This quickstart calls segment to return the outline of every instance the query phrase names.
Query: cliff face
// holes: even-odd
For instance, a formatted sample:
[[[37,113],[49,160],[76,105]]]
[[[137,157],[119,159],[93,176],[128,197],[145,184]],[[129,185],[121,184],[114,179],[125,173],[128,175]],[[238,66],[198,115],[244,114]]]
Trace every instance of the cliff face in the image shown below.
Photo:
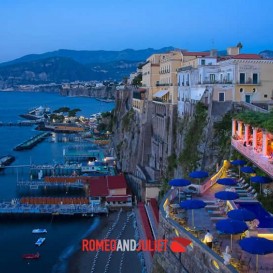
[[[83,96],[99,98],[111,99],[115,99],[116,87],[114,86],[110,87],[103,86],[101,87],[76,88],[61,88],[60,90],[60,94],[64,96]]]
[[[231,102],[222,103],[214,102],[206,105],[201,102],[193,106],[194,110],[192,115],[182,117],[177,117],[177,108],[171,105],[159,104],[156,105],[152,102],[144,102],[143,114],[132,109],[132,96],[134,89],[130,87],[125,90],[120,91],[117,95],[117,101],[115,113],[113,143],[121,171],[125,172],[134,173],[137,165],[141,166],[146,177],[146,181],[150,180],[160,182],[164,192],[168,187],[168,181],[175,177],[187,177],[189,172],[197,169],[201,169],[213,172],[217,164],[221,164],[222,160],[229,156],[230,150],[231,116],[226,114],[234,109]]]

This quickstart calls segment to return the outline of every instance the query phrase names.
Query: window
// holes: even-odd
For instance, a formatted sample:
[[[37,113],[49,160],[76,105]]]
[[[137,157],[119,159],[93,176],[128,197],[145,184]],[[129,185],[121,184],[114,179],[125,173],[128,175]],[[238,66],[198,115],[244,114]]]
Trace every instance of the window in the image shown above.
[[[258,74],[257,73],[253,73],[253,84],[258,84]]]
[[[205,65],[205,60],[201,60],[201,65]]]
[[[220,74],[220,81],[222,84],[223,80],[223,74]]]
[[[245,84],[245,73],[240,73],[240,84]]]
[[[225,100],[225,94],[221,92],[220,94],[219,92],[219,102],[224,102]]]
[[[215,74],[210,74],[210,83],[214,83],[215,81]]]
[[[264,94],[264,98],[267,98],[269,96],[266,94]]]
[[[230,82],[231,80],[230,73],[227,73],[227,82]]]

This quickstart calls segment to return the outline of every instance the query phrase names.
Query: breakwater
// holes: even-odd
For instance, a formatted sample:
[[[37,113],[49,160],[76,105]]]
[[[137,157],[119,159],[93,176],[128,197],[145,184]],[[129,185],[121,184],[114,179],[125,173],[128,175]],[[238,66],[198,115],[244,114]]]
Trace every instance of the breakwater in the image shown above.
[[[18,145],[13,149],[16,151],[18,151],[27,149],[31,149],[36,145],[41,142],[47,137],[52,134],[48,132],[44,133],[42,133],[33,137],[32,137],[28,140]]]

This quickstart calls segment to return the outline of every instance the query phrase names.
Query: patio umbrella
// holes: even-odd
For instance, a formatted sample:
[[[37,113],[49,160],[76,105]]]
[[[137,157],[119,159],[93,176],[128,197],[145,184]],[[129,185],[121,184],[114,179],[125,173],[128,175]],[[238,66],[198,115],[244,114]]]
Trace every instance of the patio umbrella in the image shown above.
[[[272,241],[265,238],[259,237],[248,237],[250,238],[245,238],[239,241],[239,244],[242,249],[247,252],[252,254],[256,254],[256,272],[258,272],[258,255],[265,255],[271,253],[273,253],[273,243]]]
[[[255,170],[250,166],[245,166],[241,168],[241,171],[245,173],[255,173]]]
[[[235,220],[244,221],[251,221],[255,219],[256,217],[256,215],[252,212],[246,209],[242,208],[243,209],[236,209],[232,210],[227,213],[228,217]]]
[[[238,166],[239,168],[239,178],[240,176],[240,170],[241,166],[245,165],[247,162],[244,160],[234,160],[230,162],[232,163],[231,164],[235,166]]]
[[[203,208],[207,205],[204,201],[195,199],[190,199],[192,200],[187,200],[183,201],[180,203],[180,207],[187,210],[190,209],[192,210],[192,224],[194,228],[194,209],[198,209]]]
[[[191,184],[191,181],[190,181],[186,179],[173,179],[169,181],[169,185],[173,187],[179,187],[179,203],[180,201],[180,187],[187,186]]]
[[[189,176],[189,177],[198,179],[199,181],[199,187],[200,185],[200,180],[201,178],[205,178],[209,176],[208,173],[209,172],[201,171],[194,171],[190,173]],[[200,186],[199,188],[199,193],[200,191]]]
[[[273,182],[271,178],[264,176],[253,176],[255,177],[251,177],[250,180],[252,182],[256,183],[260,183],[260,193],[261,195],[262,188],[262,184],[265,184]]]
[[[218,179],[217,182],[219,184],[229,186],[235,186],[237,184],[235,180],[236,179],[230,178],[221,178],[223,179]]]
[[[219,220],[216,224],[216,229],[220,232],[226,234],[230,234],[231,236],[231,251],[232,249],[232,235],[242,233],[248,229],[248,227],[245,222],[231,219],[226,219],[222,220]]]
[[[224,200],[234,200],[239,198],[239,196],[236,192],[226,191],[220,191],[216,193],[215,192],[215,196],[217,199]]]

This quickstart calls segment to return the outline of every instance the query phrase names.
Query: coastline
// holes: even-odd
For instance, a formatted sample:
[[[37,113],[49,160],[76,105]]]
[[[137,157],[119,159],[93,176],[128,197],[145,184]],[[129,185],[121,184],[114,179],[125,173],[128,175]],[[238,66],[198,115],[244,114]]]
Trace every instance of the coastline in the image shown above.
[[[101,251],[98,256],[97,252],[84,252],[80,249],[68,260],[68,268],[66,273],[88,273],[92,272],[96,273],[107,272],[115,273],[122,272],[127,272],[138,273],[142,272],[141,264],[137,252],[113,252],[111,255],[111,252],[105,252]],[[134,239],[135,231],[133,221],[134,223],[135,219],[132,215],[132,211],[127,211],[119,212],[111,212],[108,217],[106,216],[102,216],[99,226],[84,239],[103,239],[110,233],[108,238],[113,239],[119,238],[120,239]],[[109,263],[109,270],[105,268],[107,263]],[[134,268],[132,268],[132,264],[134,264]],[[120,272],[120,267],[123,269]],[[96,265],[94,267],[94,261]],[[124,230],[123,234],[121,231]],[[108,258],[112,255],[112,257]]]

